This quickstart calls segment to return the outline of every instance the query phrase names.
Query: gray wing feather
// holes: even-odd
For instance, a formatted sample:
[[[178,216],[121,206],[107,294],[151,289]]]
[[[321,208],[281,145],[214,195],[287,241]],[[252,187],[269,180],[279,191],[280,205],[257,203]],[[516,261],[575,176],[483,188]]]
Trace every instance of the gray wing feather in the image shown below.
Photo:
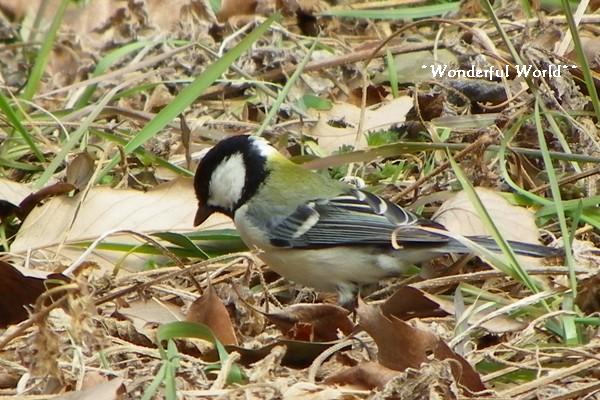
[[[414,245],[425,244],[442,246],[450,240],[446,237],[420,229],[421,225],[433,226],[444,229],[439,225],[422,219],[416,215],[392,203],[373,194],[356,190],[352,190],[345,194],[331,199],[310,201],[298,207],[292,214],[268,228],[271,241],[274,246],[297,248],[316,248],[340,245],[361,245],[368,244],[380,246],[391,246],[392,234],[396,230],[396,240],[403,245]]]

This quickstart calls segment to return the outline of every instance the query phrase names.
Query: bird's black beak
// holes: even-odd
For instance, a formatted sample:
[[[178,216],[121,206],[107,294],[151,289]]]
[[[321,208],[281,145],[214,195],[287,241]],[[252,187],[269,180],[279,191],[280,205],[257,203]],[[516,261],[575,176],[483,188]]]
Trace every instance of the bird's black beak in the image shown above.
[[[197,226],[203,223],[213,212],[212,208],[205,204],[200,204],[195,216],[194,222],[194,226]]]

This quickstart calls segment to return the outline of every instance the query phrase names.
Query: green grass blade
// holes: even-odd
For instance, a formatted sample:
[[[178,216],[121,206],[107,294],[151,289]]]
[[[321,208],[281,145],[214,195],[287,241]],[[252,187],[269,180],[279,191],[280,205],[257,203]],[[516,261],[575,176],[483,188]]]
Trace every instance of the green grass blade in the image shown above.
[[[173,101],[165,107],[130,141],[124,146],[124,153],[129,154],[148,140],[153,137],[170,122],[185,110],[194,101],[216,80],[257,40],[265,33],[273,22],[279,18],[279,14],[274,14],[240,41],[235,47],[230,50],[221,58],[211,65],[187,87],[181,91]],[[120,161],[120,154],[117,154],[99,174],[98,179],[99,180],[110,171]]]
[[[555,203],[560,227],[563,240],[563,245],[567,267],[569,271],[569,283],[571,291],[565,294],[563,301],[563,308],[569,311],[574,311],[574,300],[577,294],[577,282],[575,270],[575,262],[572,250],[572,242],[566,219],[557,178],[552,161],[548,153],[549,151],[544,135],[544,131],[541,120],[540,108],[546,109],[541,101],[539,96],[536,96],[535,105],[534,116],[540,149],[541,150],[549,182],[554,203]],[[579,344],[579,338],[575,321],[574,316],[570,315],[562,318],[564,333],[564,339],[567,344]]]
[[[173,340],[169,340],[167,345],[167,349],[166,353],[167,357],[166,363],[167,367],[164,380],[165,388],[165,398],[168,400],[177,400],[176,375],[177,370],[179,367],[179,354],[175,343]]]
[[[21,162],[8,159],[0,157],[0,166],[5,167],[12,168],[20,170],[34,172],[41,171],[45,168],[41,167],[43,166],[33,165],[30,163]]]
[[[147,158],[151,163],[169,170],[183,176],[194,176],[194,172],[187,169],[171,163],[161,158],[141,147],[134,150],[133,153],[141,157]],[[92,129],[90,132],[95,135],[101,138],[115,143],[123,147],[127,142],[125,139],[109,132]],[[117,94],[115,98],[120,97]]]
[[[302,98],[302,103],[304,108],[311,108],[320,111],[325,111],[330,110],[333,106],[332,102],[324,98],[315,95],[309,94],[305,94]]]
[[[220,11],[222,4],[222,0],[209,0],[209,3],[213,12],[218,13],[216,12]]]
[[[536,97],[534,116],[536,128],[538,135],[538,139],[550,186],[554,204],[555,204],[560,227],[563,238],[563,242],[567,265],[569,269],[569,279],[573,295],[576,296],[577,282],[575,272],[575,262],[571,247],[571,241],[569,238],[569,231],[566,220],[565,213],[559,187],[558,182],[552,161],[549,155],[549,150],[545,139],[543,125],[542,127],[540,108],[546,110],[539,97]]]
[[[386,62],[387,66],[390,85],[391,91],[394,98],[399,98],[398,79],[398,74],[394,57],[388,48],[386,55]]]
[[[128,84],[126,81],[121,84],[116,86],[107,93],[84,120],[80,126],[72,133],[68,141],[62,145],[62,148],[39,178],[33,184],[34,189],[39,189],[44,186],[73,148],[80,140],[90,125],[96,118],[100,114],[103,109],[119,90]]]
[[[458,164],[448,151],[447,156],[456,175],[464,191],[476,210],[483,223],[500,248],[502,252],[508,259],[511,270],[511,275],[529,288],[534,293],[541,292],[538,286],[520,264],[514,252],[497,228],[487,210],[481,201],[475,190]]]
[[[353,162],[370,162],[379,157],[384,157],[384,158],[425,151],[444,150],[462,150],[469,144],[463,143],[444,143],[422,142],[406,142],[402,141],[397,143],[380,146],[363,150],[359,150],[346,153],[336,154],[321,158],[304,159],[297,158],[299,163],[305,163],[305,166],[310,169],[320,169],[343,165]],[[558,152],[550,152],[551,158],[555,160],[576,161],[581,162],[600,163],[600,158],[583,154],[569,154]],[[516,153],[534,157],[541,158],[541,152],[536,149],[517,147],[511,147],[510,150]],[[502,150],[502,146],[495,145],[491,145],[486,148],[486,152],[497,152]],[[545,205],[552,202],[547,200],[540,203]]]
[[[565,17],[568,24],[578,61],[581,67],[584,78],[590,99],[591,99],[597,119],[600,119],[600,102],[591,70],[580,39],[578,30],[574,20],[570,2],[567,0],[562,0],[562,6]]]
[[[575,320],[576,324],[577,323],[599,327],[600,327],[600,318],[596,317],[576,317]]]
[[[520,54],[512,43],[500,20],[496,14],[489,0],[482,0],[481,3],[486,12],[490,15],[489,16],[501,37],[509,52],[516,64],[524,64],[520,55]],[[532,93],[536,93],[537,87],[533,82],[531,76],[525,76],[523,77]]]
[[[210,257],[186,236],[178,233],[172,232],[159,232],[152,235],[185,249],[189,249],[193,251],[198,253],[202,259],[207,259]]]
[[[580,207],[584,209],[592,207],[600,207],[600,195],[599,195],[586,198],[562,201],[563,212],[576,212]],[[556,215],[557,211],[557,206],[555,203],[551,203],[539,209],[536,213],[536,217],[543,217],[551,215]]]
[[[149,400],[153,399],[165,377],[166,376],[167,364],[163,363],[157,374],[155,376],[151,383],[146,389],[143,394],[140,400]]]
[[[264,131],[279,110],[288,93],[299,77],[310,59],[313,52],[319,40],[315,40],[305,56],[283,88],[270,108],[261,125],[258,130],[254,134],[257,136],[261,136]]]
[[[568,154],[572,154],[569,144],[567,140],[556,122],[555,118],[553,117],[552,113],[549,112],[544,115],[551,129],[555,136],[558,140],[564,152]],[[577,173],[580,173],[582,170],[577,162],[571,162],[572,166]]]
[[[531,193],[517,185],[511,177],[507,168],[507,159],[506,154],[508,149],[508,145],[516,133],[521,127],[525,121],[525,117],[521,117],[515,124],[513,124],[511,128],[504,132],[504,135],[501,141],[498,153],[499,165],[502,176],[506,183],[516,192],[534,203],[544,206],[550,206],[554,204],[552,202],[538,195]]]
[[[5,96],[0,93],[0,110],[5,114],[7,119],[22,137],[25,142],[29,147],[40,162],[44,162],[46,161],[43,154],[36,144],[33,138],[21,123],[18,115],[13,109]]]
[[[33,67],[21,97],[26,100],[31,100],[36,93],[48,61],[50,54],[53,48],[57,33],[63,19],[67,7],[72,0],[62,0],[59,5],[50,27],[46,33],[42,46],[37,56]]]
[[[154,43],[150,41],[140,41],[125,45],[112,51],[107,54],[99,61],[90,77],[96,77],[101,75],[107,71],[111,66],[129,54]],[[73,108],[78,109],[83,107],[88,104],[97,87],[97,84],[93,84],[85,89],[76,102]]]
[[[134,244],[111,242],[105,242],[97,245],[95,249],[104,250],[117,252],[121,252],[129,254],[139,254],[160,256],[164,255],[164,250],[156,248],[155,246],[147,244]],[[194,258],[201,258],[205,256],[210,259],[214,254],[207,254],[207,252],[203,250],[197,251],[190,248],[186,248],[170,246],[166,246],[164,247],[177,257]],[[82,249],[88,248],[93,242],[89,241],[85,241],[72,244],[69,245],[75,247]]]
[[[327,10],[320,13],[321,16],[331,16],[351,18],[378,19],[402,19],[407,20],[419,18],[424,18],[443,15],[449,12],[458,11],[461,2],[450,2],[423,6],[380,10],[340,10],[342,9]]]
[[[166,340],[183,337],[186,338],[198,338],[212,342],[217,351],[221,363],[224,363],[229,356],[224,346],[215,336],[211,329],[206,325],[198,323],[178,321],[166,324],[160,326],[157,332],[157,338],[159,342]],[[238,383],[243,381],[243,374],[240,368],[234,364],[231,369],[230,373],[227,380],[230,383]]]
[[[40,27],[48,6],[51,0],[41,0],[34,19],[33,23],[29,32],[30,34],[24,36],[23,39],[32,42],[39,41],[38,36],[42,34]]]

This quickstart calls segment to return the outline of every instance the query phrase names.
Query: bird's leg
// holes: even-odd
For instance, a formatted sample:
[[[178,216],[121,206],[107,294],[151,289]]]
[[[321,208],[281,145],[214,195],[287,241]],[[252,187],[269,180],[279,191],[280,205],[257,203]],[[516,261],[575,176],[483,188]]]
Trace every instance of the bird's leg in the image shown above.
[[[345,283],[337,285],[338,299],[338,304],[348,310],[352,312],[353,317],[353,321],[356,322],[356,310],[358,306],[358,298],[360,290],[360,286],[354,283]]]

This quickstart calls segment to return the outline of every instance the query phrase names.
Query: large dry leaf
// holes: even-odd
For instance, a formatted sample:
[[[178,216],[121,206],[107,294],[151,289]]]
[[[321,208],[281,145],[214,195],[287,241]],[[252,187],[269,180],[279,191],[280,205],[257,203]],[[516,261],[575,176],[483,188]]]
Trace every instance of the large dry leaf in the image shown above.
[[[282,392],[282,398],[289,400],[326,400],[349,399],[351,398],[346,395],[340,390],[306,382],[297,382]]]
[[[116,377],[103,383],[100,383],[94,386],[80,391],[68,392],[53,398],[59,400],[108,400],[124,398],[125,387],[124,386],[124,379],[120,377]]]
[[[409,324],[392,316],[388,317],[383,314],[379,308],[367,305],[360,300],[357,312],[359,319],[359,326],[372,336],[378,348],[378,359],[380,364],[387,368],[402,371],[408,368],[418,369],[423,363],[427,363],[431,356],[440,361],[449,358],[454,360],[452,371],[457,380],[464,386],[473,391],[480,391],[485,389],[479,375],[467,361],[459,355],[455,353],[439,338],[431,332],[416,328]]]
[[[533,213],[525,208],[512,205],[503,197],[493,190],[477,187],[476,191],[495,224],[505,239],[534,244],[539,244],[538,232]],[[489,233],[482,222],[477,212],[465,192],[461,191],[443,203],[433,217],[435,221],[445,226],[450,232],[466,236],[489,236]]]
[[[179,179],[159,186],[147,192],[132,190],[118,190],[106,187],[93,188],[84,200],[81,193],[73,197],[62,196],[53,198],[31,212],[22,225],[11,248],[12,253],[24,253],[30,250],[43,250],[46,258],[56,253],[67,260],[75,260],[81,255],[82,249],[65,246],[58,248],[61,243],[66,244],[94,240],[107,232],[117,230],[130,230],[146,234],[162,231],[179,232],[191,231],[197,206],[191,179]],[[94,250],[94,257],[87,259],[97,262],[102,268],[111,268],[124,255],[120,252]],[[230,229],[235,228],[230,219],[220,214],[213,214],[199,229]],[[125,266],[129,269],[138,268],[147,260],[146,256],[130,255]],[[131,238],[121,235],[109,238],[120,243],[140,243]]]
[[[466,399],[469,393],[463,391],[462,396],[458,387],[457,381],[452,372],[453,361],[449,360],[439,361],[433,360],[419,369],[409,369],[394,377],[389,381],[385,385],[379,392],[379,399],[424,400],[422,399],[451,400]],[[485,398],[485,395],[479,398]]]
[[[4,179],[0,179],[0,199],[5,200],[17,205],[27,196],[33,192],[32,188],[27,184],[12,181]]]
[[[225,345],[238,345],[237,337],[228,311],[212,285],[209,285],[205,293],[193,302],[188,312],[187,321],[201,323],[210,327],[215,336]]]
[[[328,154],[338,150],[340,146],[347,145],[355,146],[357,150],[366,148],[366,139],[364,135],[356,136],[360,118],[361,108],[348,103],[336,103],[330,110],[319,112],[319,122],[307,132],[308,136],[318,139],[319,147]],[[365,113],[365,119],[362,132],[367,133],[373,131],[386,129],[395,124],[403,123],[406,115],[413,105],[413,99],[408,96],[402,96],[382,105],[376,109],[367,109]]]
[[[285,335],[296,340],[315,341],[333,341],[338,339],[338,330],[347,335],[351,333],[355,326],[348,317],[349,311],[339,306],[332,304],[295,304],[275,313],[266,314],[266,317]]]
[[[60,274],[54,274],[15,266],[0,260],[0,328],[4,328],[9,325],[17,323],[22,321],[29,317],[29,313],[26,307],[35,304],[39,296],[47,290],[60,285],[62,281],[68,281],[68,278]]]
[[[120,190],[102,187],[92,189],[82,202],[82,193],[72,197],[55,197],[40,207],[33,210],[23,224],[10,250],[18,253],[33,249],[47,248],[58,245],[64,237],[65,243],[93,240],[108,231],[116,229],[125,229],[143,233],[152,233],[162,231],[182,232],[192,230],[197,203],[190,179],[179,179],[159,186],[147,192],[128,189]],[[201,228],[233,228],[231,221],[223,215],[215,214]],[[71,221],[75,218],[71,227]]]
[[[154,332],[152,329],[147,329],[148,326],[152,327],[160,324],[164,324],[184,320],[184,316],[179,306],[166,302],[161,302],[154,298],[149,300],[138,300],[128,303],[126,307],[121,307],[118,311],[121,315],[128,318],[133,324],[137,331],[152,340]]]
[[[400,371],[388,368],[376,362],[364,362],[350,368],[340,371],[329,377],[325,381],[325,383],[332,384],[350,385],[370,390],[377,388],[382,388],[389,381],[395,377],[401,375]]]
[[[10,264],[0,261],[0,293],[3,293],[0,297],[0,328],[4,328],[10,324],[17,323],[27,318],[29,314],[25,307],[35,302],[39,295],[45,291],[44,278],[26,276]]]
[[[110,40],[110,30],[106,28],[114,24],[117,29],[124,15],[134,12],[137,5],[130,5],[121,0],[104,0],[86,2],[82,4],[73,4],[67,10],[63,22],[62,29],[70,29],[78,34],[78,39],[93,41],[96,47],[100,47]],[[185,6],[189,6],[194,0],[175,0],[167,2],[160,0],[149,0],[142,3],[144,12],[150,26],[160,31],[167,31],[174,30],[180,21],[181,9]],[[35,17],[42,2],[41,0],[0,0],[0,8],[8,11],[18,19],[28,16]],[[54,16],[62,0],[49,0],[42,21],[43,25],[49,24]]]

